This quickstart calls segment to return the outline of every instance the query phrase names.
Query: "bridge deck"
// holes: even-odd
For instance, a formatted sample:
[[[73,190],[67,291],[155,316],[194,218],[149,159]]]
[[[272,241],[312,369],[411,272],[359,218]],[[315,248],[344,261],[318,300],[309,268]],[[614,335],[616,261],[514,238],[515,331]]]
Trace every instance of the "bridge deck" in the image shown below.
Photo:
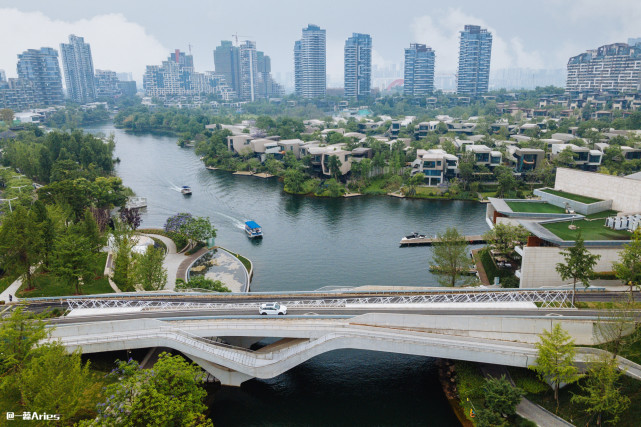
[[[407,246],[430,246],[434,244],[434,242],[438,240],[438,238],[426,237],[424,238],[417,238],[410,241],[406,241],[400,240],[400,247]],[[486,243],[486,239],[481,235],[471,235],[467,236],[464,236],[465,240],[471,244],[479,244]]]

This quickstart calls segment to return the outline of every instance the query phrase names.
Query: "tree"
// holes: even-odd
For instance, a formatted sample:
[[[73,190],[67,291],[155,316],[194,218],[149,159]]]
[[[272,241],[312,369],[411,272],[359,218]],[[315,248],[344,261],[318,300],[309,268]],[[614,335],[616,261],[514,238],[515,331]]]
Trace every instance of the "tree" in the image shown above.
[[[511,169],[501,165],[494,168],[494,173],[498,182],[497,192],[497,196],[504,197],[508,195],[512,192],[517,188],[517,182]]]
[[[555,165],[560,166],[571,167],[575,165],[575,160],[578,156],[578,154],[572,151],[572,150],[569,146],[563,150],[555,157],[553,161]]]
[[[0,120],[4,122],[6,125],[10,125],[13,123],[14,117],[14,113],[12,109],[6,108],[2,108],[4,109],[0,109]]]
[[[407,189],[405,193],[408,196],[414,196],[416,193],[416,187],[420,185],[424,182],[426,176],[422,173],[417,173],[409,179]]]
[[[341,171],[340,169],[342,165],[342,163],[338,157],[334,155],[330,155],[329,158],[328,163],[328,167],[330,174],[333,178],[337,180],[339,179],[341,175]]]
[[[203,401],[208,393],[200,385],[205,377],[201,369],[196,365],[188,362],[181,356],[161,353],[153,369],[147,370],[141,369],[137,362],[131,359],[127,362],[120,361],[116,369],[110,375],[113,381],[107,386],[105,395],[109,396],[105,402],[98,405],[98,416],[93,420],[82,422],[82,426],[130,427],[139,426],[206,426],[213,427],[211,420],[204,419],[203,411],[207,408]]]
[[[460,158],[459,165],[459,175],[464,184],[464,188],[468,189],[471,181],[474,175],[475,162],[472,153],[466,153]]]
[[[209,279],[202,275],[194,275],[196,276],[191,276],[188,283],[183,282],[179,284],[177,284],[176,289],[201,289],[210,290],[218,292],[232,292],[229,288],[225,286],[225,284],[219,280],[215,280]]]
[[[212,226],[208,217],[193,217],[181,226],[180,231],[183,235],[193,243],[204,241],[211,237],[216,237],[216,229]]]
[[[0,385],[3,385],[5,374],[17,371],[22,367],[28,354],[35,345],[41,340],[47,336],[47,332],[44,322],[40,321],[39,318],[30,313],[25,311],[23,307],[17,307],[5,318],[0,322]]]
[[[551,331],[545,330],[539,336],[540,342],[536,343],[537,353],[537,357],[534,365],[529,367],[537,372],[541,380],[552,382],[554,389],[554,397],[557,403],[557,412],[559,403],[559,389],[561,383],[569,384],[577,381],[580,377],[577,368],[574,364],[575,351],[574,342],[568,333],[563,329],[559,323],[556,323]]]
[[[636,287],[637,290],[641,289],[641,226],[635,230],[630,243],[625,245],[619,254],[619,261],[613,263],[613,270],[615,271],[617,278],[630,288],[630,297],[631,301],[634,301],[634,295],[633,291]]]
[[[69,354],[61,343],[49,343],[34,348],[29,356],[28,361],[18,375],[19,383],[20,400],[25,410],[53,414],[62,414],[67,422],[76,418],[81,414],[86,416],[87,412],[91,413],[96,400],[101,399],[101,384],[96,375],[91,372],[89,362],[83,364],[80,351]]]
[[[113,232],[113,241],[112,245],[114,254],[113,280],[122,291],[130,291],[134,289],[134,281],[133,266],[131,261],[132,255],[132,250],[135,245],[133,230],[125,224],[119,221],[115,221],[115,226]]]
[[[590,280],[594,275],[594,268],[601,256],[592,254],[585,248],[584,241],[580,231],[574,245],[561,253],[564,257],[565,263],[557,263],[556,270],[563,280],[573,279],[573,285],[572,304],[574,305],[575,299],[576,285],[577,281],[581,281],[585,288],[589,287]]]
[[[513,387],[511,383],[503,376],[500,378],[490,378],[486,379],[483,389],[487,409],[503,416],[510,416],[516,414],[516,407],[521,400],[523,393],[519,388]]]
[[[463,235],[461,235],[455,227],[447,228],[444,234],[439,233],[436,240],[434,241],[432,250],[433,252],[432,261],[439,275],[439,282],[445,286],[455,286],[462,276],[466,274],[471,265],[470,259],[467,253],[467,246],[468,244]]]
[[[490,245],[492,245],[497,252],[509,256],[513,253],[516,246],[522,245],[528,240],[529,232],[521,225],[513,225],[506,223],[497,223],[494,228],[486,233],[484,237]]]
[[[128,225],[134,231],[141,226],[142,220],[139,208],[129,208],[125,207],[120,210],[120,220],[124,223]]]
[[[32,275],[34,267],[41,261],[43,253],[42,246],[43,242],[41,228],[33,211],[29,211],[21,205],[17,205],[13,212],[6,215],[0,229],[0,263],[6,270],[22,276],[28,290],[33,288]]]
[[[132,254],[134,266],[134,275],[136,283],[142,285],[143,289],[147,291],[158,290],[163,290],[167,282],[167,271],[163,267],[163,263],[165,256],[163,249],[152,247],[148,247],[146,251],[142,254]]]
[[[597,416],[597,425],[601,425],[603,415],[607,417],[607,422],[617,425],[620,415],[627,410],[630,405],[630,399],[621,393],[619,381],[622,374],[618,368],[616,360],[604,354],[591,364],[585,384],[580,386],[581,390],[584,394],[572,396],[571,402],[584,406],[587,413]]]
[[[85,235],[85,231],[83,222],[78,224],[71,224],[67,227],[66,231],[58,235],[54,244],[54,255],[52,267],[52,271],[54,275],[74,288],[76,294],[81,294],[80,285],[87,282],[93,278],[94,274],[93,267],[96,261],[97,253],[93,251],[94,245],[90,238]]]
[[[615,359],[625,349],[635,348],[634,344],[641,339],[641,331],[637,329],[639,323],[636,319],[636,314],[634,301],[630,298],[626,299],[622,299],[614,304],[612,308],[607,309],[599,319],[595,326],[594,334],[598,341],[602,343],[602,348],[610,352]]]
[[[285,174],[284,181],[284,185],[287,190],[293,193],[301,193],[304,189],[304,184],[306,179],[304,173],[297,169],[288,169]]]

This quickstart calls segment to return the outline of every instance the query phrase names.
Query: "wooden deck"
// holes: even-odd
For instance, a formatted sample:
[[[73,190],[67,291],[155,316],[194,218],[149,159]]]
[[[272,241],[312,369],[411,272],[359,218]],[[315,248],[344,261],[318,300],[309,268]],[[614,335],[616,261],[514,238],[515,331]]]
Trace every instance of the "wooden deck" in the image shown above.
[[[401,247],[406,246],[431,246],[438,239],[430,237],[426,237],[424,238],[420,238],[414,239],[408,242],[401,241],[400,244]],[[471,244],[479,244],[486,243],[486,241],[482,235],[472,235],[468,236],[464,236],[466,241]]]

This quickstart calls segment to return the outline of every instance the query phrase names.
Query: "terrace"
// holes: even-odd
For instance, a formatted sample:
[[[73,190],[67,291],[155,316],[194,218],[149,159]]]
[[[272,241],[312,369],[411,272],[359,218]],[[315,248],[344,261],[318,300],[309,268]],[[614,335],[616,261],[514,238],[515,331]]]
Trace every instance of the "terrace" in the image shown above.
[[[557,190],[546,188],[544,189],[540,189],[540,191],[560,197],[578,202],[580,203],[589,204],[595,203],[603,201],[603,200],[585,196],[575,194]]]
[[[631,239],[632,234],[625,230],[614,230],[605,226],[603,221],[597,220],[581,219],[581,220],[546,223],[539,224],[544,228],[562,240],[567,241],[576,241],[580,232],[582,237],[586,241],[597,241],[620,240],[626,241]]]
[[[566,214],[565,209],[557,206],[552,205],[546,202],[533,202],[529,201],[525,202],[513,201],[506,201],[506,203],[513,212],[524,213],[539,213]]]

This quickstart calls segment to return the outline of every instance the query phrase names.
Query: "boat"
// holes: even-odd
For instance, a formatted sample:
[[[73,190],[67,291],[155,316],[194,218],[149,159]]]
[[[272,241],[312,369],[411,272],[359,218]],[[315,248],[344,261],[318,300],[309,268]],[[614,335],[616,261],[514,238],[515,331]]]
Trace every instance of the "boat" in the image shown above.
[[[253,221],[249,221],[245,222],[245,231],[247,234],[249,238],[262,238],[263,234],[262,229],[260,225]]]
[[[181,190],[180,190],[183,195],[192,195],[192,192],[190,187],[188,186],[182,186]]]
[[[147,199],[144,197],[129,197],[126,203],[125,207],[128,209],[139,209],[147,207]]]
[[[401,245],[410,243],[418,241],[427,237],[428,236],[420,234],[417,232],[412,233],[412,234],[405,236],[401,239]]]

